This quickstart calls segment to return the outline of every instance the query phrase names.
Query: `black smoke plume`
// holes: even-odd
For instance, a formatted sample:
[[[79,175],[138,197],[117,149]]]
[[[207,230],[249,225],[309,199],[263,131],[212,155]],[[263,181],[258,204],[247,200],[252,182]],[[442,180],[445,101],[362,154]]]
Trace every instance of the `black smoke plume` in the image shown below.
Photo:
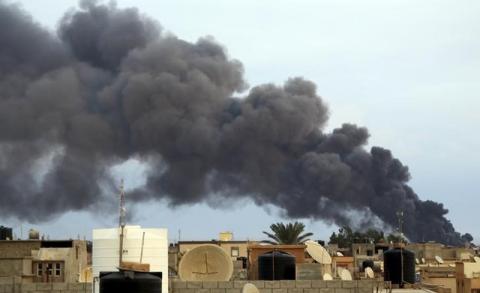
[[[0,215],[33,221],[42,221],[71,210],[95,209],[111,195],[108,191],[113,183],[109,168],[131,158],[137,158],[150,166],[146,184],[130,193],[129,197],[137,201],[166,198],[172,206],[200,202],[215,196],[230,198],[250,197],[259,205],[270,204],[281,208],[287,217],[319,219],[340,225],[362,222],[368,224],[377,219],[390,226],[397,226],[396,210],[404,210],[405,233],[412,240],[435,240],[450,244],[459,243],[460,236],[445,217],[447,210],[439,203],[421,200],[407,184],[410,176],[407,168],[386,149],[374,147],[369,151],[364,148],[369,135],[367,129],[347,123],[329,133],[323,131],[329,111],[316,92],[315,84],[301,78],[289,78],[283,86],[268,84],[253,87],[245,97],[234,97],[246,89],[241,62],[229,57],[220,45],[207,37],[191,43],[162,32],[160,25],[133,9],[121,9],[112,4],[104,5],[82,0],[79,8],[66,14],[59,24],[57,35],[48,32],[18,7],[0,0]],[[365,216],[361,221],[354,216],[357,212]]]

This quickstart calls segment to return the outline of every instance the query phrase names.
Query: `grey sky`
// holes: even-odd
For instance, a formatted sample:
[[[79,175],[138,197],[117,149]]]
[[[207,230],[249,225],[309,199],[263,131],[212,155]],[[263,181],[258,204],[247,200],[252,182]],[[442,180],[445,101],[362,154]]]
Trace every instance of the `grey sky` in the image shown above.
[[[448,216],[459,232],[471,232],[477,243],[480,238],[480,229],[475,218],[480,207],[477,184],[480,161],[480,139],[476,131],[479,125],[480,59],[480,23],[478,19],[480,5],[478,1],[265,1],[118,1],[119,7],[136,6],[141,11],[155,19],[168,31],[182,38],[192,41],[209,34],[225,46],[231,56],[240,60],[245,65],[245,76],[251,86],[267,82],[281,83],[290,76],[302,76],[315,82],[319,92],[330,106],[329,129],[338,126],[345,121],[368,127],[371,134],[370,145],[379,145],[388,148],[409,167],[412,175],[411,184],[421,198],[443,202],[450,211]],[[182,239],[214,238],[220,230],[233,230],[237,238],[259,238],[270,223],[281,219],[274,208],[270,213],[247,202],[234,202],[231,209],[220,211],[202,205],[171,210],[163,203],[145,204],[137,207],[136,223],[146,226],[169,227],[171,240],[177,239],[178,228],[182,230]],[[115,223],[111,216],[70,213],[61,218],[37,227],[54,237],[89,235],[91,228],[109,226]],[[71,7],[76,5],[77,1],[53,0],[32,0],[19,2],[36,20],[52,30],[63,13]],[[325,238],[337,227],[306,221],[307,225],[317,238]],[[141,179],[141,168],[134,165],[128,168],[130,185]],[[11,219],[5,223],[18,227],[18,223]]]

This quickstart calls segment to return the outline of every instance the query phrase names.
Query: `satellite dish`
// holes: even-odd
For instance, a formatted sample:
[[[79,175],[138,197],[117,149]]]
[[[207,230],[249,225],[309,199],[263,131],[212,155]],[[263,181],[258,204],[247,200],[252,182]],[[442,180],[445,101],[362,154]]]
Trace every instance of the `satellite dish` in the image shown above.
[[[336,255],[341,257],[344,256],[341,252],[336,252]]]
[[[436,260],[438,264],[443,264],[444,263],[443,259],[439,256],[435,256],[435,260]]]
[[[229,281],[233,272],[233,263],[230,257],[223,249],[216,245],[210,244],[205,244],[192,249],[185,253],[179,264],[179,275],[181,280],[186,281]]]
[[[449,264],[449,267],[455,267],[455,264]]]
[[[425,264],[426,262],[425,258],[422,257],[421,260],[422,264]]]
[[[415,258],[415,260],[416,264],[420,264],[420,262],[418,258]]]
[[[242,293],[259,293],[259,292],[258,288],[253,284],[251,283],[247,283],[243,286]]]
[[[476,256],[474,256],[474,260],[476,263],[480,263],[480,257]]]
[[[309,240],[305,242],[306,248],[306,250],[311,257],[316,261],[321,264],[330,264],[332,263],[332,259],[330,255],[326,249],[321,245],[318,243],[314,241]]]
[[[323,276],[323,280],[327,281],[332,280],[333,280],[333,278],[331,274],[327,273],[326,272]]]
[[[371,269],[373,268],[367,267],[365,269],[365,274],[367,278],[373,279],[374,277],[374,271]]]
[[[341,280],[347,281],[351,281],[352,280],[352,276],[349,270],[345,269],[343,269],[342,271],[341,269],[340,276]]]

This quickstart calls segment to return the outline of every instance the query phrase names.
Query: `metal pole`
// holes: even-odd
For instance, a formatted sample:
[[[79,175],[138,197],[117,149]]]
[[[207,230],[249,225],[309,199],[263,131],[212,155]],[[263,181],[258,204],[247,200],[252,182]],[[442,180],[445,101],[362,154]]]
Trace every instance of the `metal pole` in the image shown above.
[[[403,220],[403,210],[402,212],[401,210],[397,212],[397,215],[399,224],[400,244],[400,249],[401,255],[400,253],[401,267],[401,278],[400,287],[403,288],[404,280],[404,268],[403,249],[403,226],[402,228]]]
[[[141,250],[140,259],[140,263],[142,263],[143,256],[144,242],[145,237],[145,233],[144,231],[142,237]]]

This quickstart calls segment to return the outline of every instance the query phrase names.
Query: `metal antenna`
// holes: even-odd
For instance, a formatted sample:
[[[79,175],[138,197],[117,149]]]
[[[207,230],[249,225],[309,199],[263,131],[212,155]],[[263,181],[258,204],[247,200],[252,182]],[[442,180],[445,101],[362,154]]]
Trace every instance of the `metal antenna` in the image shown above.
[[[122,265],[123,257],[123,246],[125,222],[126,215],[125,200],[124,185],[124,181],[125,180],[121,179],[120,186],[120,201],[119,222],[120,231],[119,256],[119,267],[123,266]]]
[[[401,278],[400,287],[403,288],[404,282],[404,268],[403,249],[403,216],[404,214],[402,210],[398,210],[396,214],[398,218],[399,227],[398,228],[399,233],[400,237],[400,251],[401,271]]]
[[[120,184],[120,195],[119,193],[120,198],[120,202],[119,221],[119,227],[124,227],[125,225],[126,212],[125,205],[125,200],[124,185],[124,181],[125,180],[121,179]]]

